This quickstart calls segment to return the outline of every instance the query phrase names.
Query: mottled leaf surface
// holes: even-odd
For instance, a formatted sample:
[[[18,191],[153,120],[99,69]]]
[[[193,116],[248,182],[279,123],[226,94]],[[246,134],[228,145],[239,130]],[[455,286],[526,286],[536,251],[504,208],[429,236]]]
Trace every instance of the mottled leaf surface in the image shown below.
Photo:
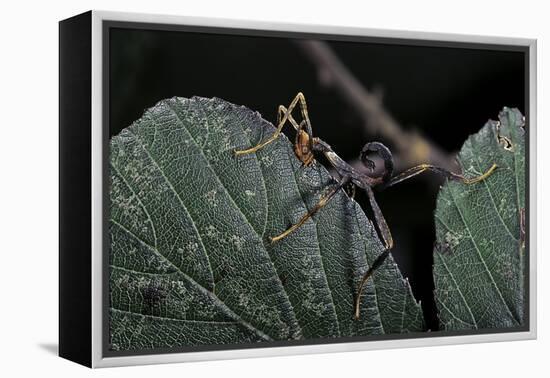
[[[111,173],[110,252],[110,323],[111,349],[116,350],[324,338],[418,331],[423,329],[421,308],[412,295],[408,282],[403,278],[391,257],[374,275],[363,298],[361,320],[353,320],[353,305],[358,282],[368,267],[383,250],[371,222],[356,203],[341,192],[319,213],[293,234],[272,245],[267,238],[278,234],[300,218],[334,182],[323,166],[301,167],[287,138],[283,137],[255,154],[234,157],[234,149],[247,148],[273,133],[274,127],[257,113],[222,100],[195,97],[163,100],[111,140],[110,169]]]
[[[499,328],[523,325],[524,309],[524,243],[522,214],[525,208],[525,164],[524,119],[518,110],[505,108],[499,115],[499,121],[489,121],[479,132],[468,139],[459,154],[459,161],[467,176],[476,176],[487,170],[493,163],[497,163],[498,169],[484,181],[471,185],[454,182],[446,182],[439,194],[435,219],[437,240],[434,256],[434,268],[435,294],[442,326],[447,330]]]

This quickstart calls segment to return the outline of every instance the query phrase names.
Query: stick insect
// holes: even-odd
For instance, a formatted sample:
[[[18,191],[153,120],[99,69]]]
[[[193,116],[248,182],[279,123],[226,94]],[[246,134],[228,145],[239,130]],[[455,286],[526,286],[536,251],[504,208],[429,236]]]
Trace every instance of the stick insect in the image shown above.
[[[432,171],[451,180],[459,181],[465,184],[473,184],[481,181],[493,173],[497,167],[494,163],[485,173],[472,178],[468,178],[440,167],[428,164],[421,164],[408,169],[397,175],[393,175],[394,165],[391,151],[383,144],[379,142],[369,142],[365,144],[360,153],[360,159],[366,169],[362,170],[355,169],[336,154],[328,144],[321,139],[313,136],[312,128],[304,95],[300,91],[287,107],[279,105],[277,113],[277,128],[274,134],[257,145],[248,149],[235,151],[236,156],[254,153],[277,139],[282,132],[283,126],[288,122],[296,129],[294,149],[295,154],[304,166],[310,166],[315,160],[315,153],[323,154],[339,175],[336,185],[319,199],[318,203],[297,222],[278,235],[269,238],[272,243],[276,242],[284,238],[299,228],[310,218],[327,205],[338,191],[350,186],[355,190],[355,186],[365,191],[374,215],[377,232],[384,245],[384,251],[376,259],[361,279],[355,299],[355,319],[359,319],[361,298],[364,287],[369,278],[377,268],[381,266],[388,256],[394,244],[390,230],[380,208],[375,199],[373,187],[380,186],[386,188],[406,180],[426,171]],[[370,158],[376,154],[384,163],[383,172],[374,174],[375,162]],[[299,124],[291,114],[297,105],[300,109],[302,120]]]

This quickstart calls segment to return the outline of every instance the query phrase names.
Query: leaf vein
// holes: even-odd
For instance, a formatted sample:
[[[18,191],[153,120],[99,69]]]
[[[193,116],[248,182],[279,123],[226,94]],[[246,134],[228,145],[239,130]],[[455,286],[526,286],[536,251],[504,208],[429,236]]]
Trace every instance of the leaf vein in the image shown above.
[[[511,310],[508,304],[504,298],[503,295],[487,265],[480,251],[476,241],[473,236],[471,232],[470,227],[467,223],[454,196],[452,188],[450,186],[449,191],[454,204],[467,231],[478,255],[491,281],[491,282],[503,303],[504,303],[505,307],[512,317],[517,323],[520,323],[514,314]]]
[[[160,166],[142,142],[137,134],[135,133],[129,128],[128,130],[130,134],[134,135],[134,139],[135,139],[137,143],[149,158],[154,165],[158,170],[162,177],[173,193],[176,197],[183,211],[187,215],[196,234],[205,256],[208,264],[212,286],[214,291],[215,286],[213,270],[208,254],[199,231],[193,218],[190,213],[187,209],[182,200],[179,194],[175,189],[171,182],[168,178],[164,173]]]
[[[508,226],[504,221],[497,206],[491,189],[487,181],[489,180],[482,180],[484,186],[487,190],[488,194],[490,198],[496,213],[499,219],[503,225],[508,234],[513,240],[517,242],[519,240],[512,233]],[[473,159],[476,164],[477,168],[482,172],[480,163],[478,157],[476,157]],[[515,171],[514,174],[515,176]]]
[[[110,165],[114,170],[116,174],[120,177],[122,181],[125,185],[128,188],[139,203],[143,209],[151,225],[152,233],[153,233],[154,243],[154,244],[156,248],[158,244],[157,242],[157,238],[156,229],[149,212],[146,207],[141,200],[137,195],[134,190],[129,184],[125,178],[113,163],[111,161]]]
[[[139,316],[145,318],[150,318],[169,321],[190,323],[203,324],[208,324],[231,325],[242,325],[238,322],[232,321],[225,321],[227,322],[221,321],[203,320],[185,319],[181,319],[169,317],[153,315],[149,314],[143,314],[133,311],[120,309],[120,308],[111,307],[111,311],[122,313]]]
[[[208,290],[194,280],[184,272],[176,265],[159,251],[159,250],[152,246],[121,224],[112,218],[111,221],[130,236],[134,238],[144,246],[156,253],[160,257],[162,258],[181,273],[182,277],[185,279],[199,290],[209,296],[231,317],[245,326],[245,327],[254,332],[259,336],[267,340],[273,340],[273,338],[243,319],[238,315],[218,297],[212,292]]]

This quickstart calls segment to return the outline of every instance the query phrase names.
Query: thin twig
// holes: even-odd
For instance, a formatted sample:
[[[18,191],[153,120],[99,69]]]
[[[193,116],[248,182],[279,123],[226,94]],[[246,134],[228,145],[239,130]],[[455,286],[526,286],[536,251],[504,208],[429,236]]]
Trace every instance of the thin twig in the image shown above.
[[[406,131],[398,123],[384,108],[379,95],[369,92],[347,68],[325,42],[309,40],[300,40],[296,42],[308,58],[316,67],[322,83],[338,92],[358,113],[365,123],[365,130],[371,135],[378,134],[392,143],[398,153],[398,160],[402,165],[411,166],[423,163],[428,163],[448,169],[452,169],[456,167],[454,156],[448,154],[416,132]]]

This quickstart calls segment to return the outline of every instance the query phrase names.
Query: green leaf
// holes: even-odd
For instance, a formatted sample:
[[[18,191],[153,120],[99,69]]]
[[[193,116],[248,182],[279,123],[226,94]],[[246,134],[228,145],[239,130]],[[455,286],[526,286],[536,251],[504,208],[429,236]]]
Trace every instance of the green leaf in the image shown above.
[[[517,109],[505,108],[499,115],[499,122],[489,121],[479,132],[468,139],[460,152],[458,159],[467,176],[476,176],[487,170],[493,163],[497,163],[498,169],[485,180],[468,186],[458,182],[446,182],[439,194],[435,219],[437,240],[434,255],[434,269],[435,295],[443,328],[449,330],[499,328],[523,325],[524,313],[524,238],[521,219],[525,210],[525,165],[524,118]]]
[[[359,281],[369,266],[382,251],[382,246],[371,223],[358,204],[341,192],[311,220],[293,234],[272,245],[267,238],[278,234],[304,215],[335,182],[321,164],[303,168],[293,153],[292,144],[283,136],[255,154],[234,157],[233,150],[250,147],[274,132],[274,127],[257,113],[222,100],[195,97],[163,100],[111,140],[110,301],[111,348],[115,350],[324,338],[418,331],[424,329],[421,308],[412,295],[410,287],[390,257],[366,287],[360,321],[353,320],[354,299]]]

